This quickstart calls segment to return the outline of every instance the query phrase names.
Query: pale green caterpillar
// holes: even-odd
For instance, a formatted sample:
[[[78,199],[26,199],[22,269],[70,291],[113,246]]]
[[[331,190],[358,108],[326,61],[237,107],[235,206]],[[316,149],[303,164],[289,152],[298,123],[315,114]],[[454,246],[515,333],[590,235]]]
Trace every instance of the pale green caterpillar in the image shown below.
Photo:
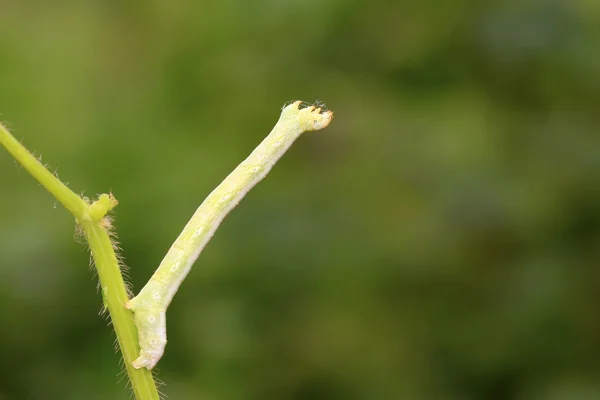
[[[177,290],[201,252],[227,214],[237,205],[247,192],[266,176],[272,167],[290,147],[295,140],[304,132],[318,130],[326,127],[331,121],[333,113],[314,106],[300,108],[302,102],[298,101],[283,108],[280,118],[271,132],[260,144],[202,203],[170,249],[152,277],[140,293],[126,304],[126,308],[133,310],[135,323],[137,327],[140,345],[140,355],[133,363],[134,367],[152,369],[162,357],[166,343],[166,310]]]

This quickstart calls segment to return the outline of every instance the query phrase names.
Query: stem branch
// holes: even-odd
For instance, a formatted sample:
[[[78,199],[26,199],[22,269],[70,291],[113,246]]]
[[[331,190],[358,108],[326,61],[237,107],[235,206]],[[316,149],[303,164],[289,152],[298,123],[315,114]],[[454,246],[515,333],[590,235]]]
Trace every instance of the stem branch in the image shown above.
[[[102,292],[104,303],[108,310],[110,315],[135,397],[139,400],[159,400],[159,395],[151,372],[145,369],[133,369],[132,362],[139,356],[139,346],[136,327],[133,320],[133,314],[123,306],[129,300],[124,281],[119,267],[118,260],[109,235],[110,220],[104,215],[117,204],[116,199],[110,195],[101,195],[98,201],[89,204],[69,188],[43,166],[39,160],[35,157],[0,124],[0,145],[4,146],[10,154],[74,216],[84,231],[97,270]]]

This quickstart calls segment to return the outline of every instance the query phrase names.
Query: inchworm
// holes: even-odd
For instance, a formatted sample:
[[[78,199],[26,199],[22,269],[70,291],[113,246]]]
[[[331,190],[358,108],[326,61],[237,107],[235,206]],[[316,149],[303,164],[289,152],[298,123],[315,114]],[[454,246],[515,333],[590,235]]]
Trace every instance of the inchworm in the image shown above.
[[[314,107],[300,108],[302,102],[298,101],[283,108],[280,118],[271,132],[260,144],[202,203],[169,250],[154,274],[138,295],[127,302],[126,307],[132,310],[138,331],[140,347],[140,355],[133,363],[134,367],[152,369],[162,357],[167,342],[166,335],[166,311],[177,290],[201,252],[227,214],[236,206],[249,190],[264,178],[273,166],[303,132],[317,130],[327,127],[334,113]]]

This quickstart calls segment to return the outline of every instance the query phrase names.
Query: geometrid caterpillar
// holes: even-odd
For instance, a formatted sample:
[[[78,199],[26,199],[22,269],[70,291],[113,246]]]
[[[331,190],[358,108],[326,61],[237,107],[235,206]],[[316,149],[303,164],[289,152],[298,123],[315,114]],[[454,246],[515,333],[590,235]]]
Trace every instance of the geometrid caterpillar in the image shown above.
[[[298,101],[283,108],[280,118],[271,132],[260,144],[206,199],[200,206],[174,243],[149,281],[137,296],[127,302],[126,307],[132,310],[138,331],[140,347],[140,355],[133,363],[134,367],[152,369],[162,357],[166,343],[166,311],[174,295],[201,252],[227,214],[237,205],[247,192],[266,176],[272,167],[303,132],[318,130],[326,127],[331,121],[333,113],[314,106],[300,108],[302,102]]]

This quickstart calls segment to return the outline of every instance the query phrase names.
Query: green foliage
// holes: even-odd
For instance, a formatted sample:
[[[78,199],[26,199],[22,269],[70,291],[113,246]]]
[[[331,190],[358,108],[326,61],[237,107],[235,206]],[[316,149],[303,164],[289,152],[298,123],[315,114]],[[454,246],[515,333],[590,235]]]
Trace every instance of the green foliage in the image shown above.
[[[583,400],[599,398],[597,294],[600,290],[600,151],[600,52],[600,23],[595,2],[558,1],[332,2],[163,2],[159,3],[83,2],[78,4],[7,2],[0,15],[0,112],[17,138],[41,152],[72,188],[85,188],[88,198],[111,190],[120,202],[114,214],[133,288],[141,289],[199,202],[248,154],[276,119],[272,112],[285,99],[322,99],[335,108],[337,120],[327,131],[306,137],[223,224],[169,308],[169,346],[159,368],[169,398],[268,399],[502,399]],[[128,399],[118,379],[118,356],[106,351],[113,340],[102,319],[89,312],[100,306],[83,247],[73,243],[73,222],[5,155],[0,154],[0,349],[1,399]]]

